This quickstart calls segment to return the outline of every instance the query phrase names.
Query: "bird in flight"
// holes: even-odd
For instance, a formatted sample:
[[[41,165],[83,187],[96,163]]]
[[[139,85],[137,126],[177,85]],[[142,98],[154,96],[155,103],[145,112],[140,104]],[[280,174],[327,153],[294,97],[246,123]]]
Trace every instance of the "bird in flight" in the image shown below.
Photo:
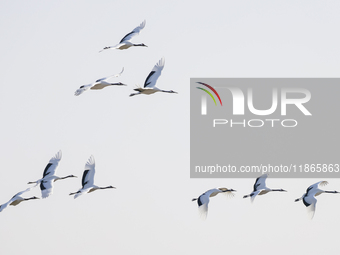
[[[210,197],[213,197],[220,193],[224,193],[230,195],[234,195],[232,192],[236,191],[232,189],[222,188],[213,188],[215,189],[211,189],[205,192],[197,198],[193,198],[192,201],[197,201],[199,210],[201,217],[205,219],[207,216],[208,210],[208,206],[210,199]]]
[[[257,178],[253,187],[253,192],[248,195],[245,195],[243,198],[251,197],[251,202],[253,202],[256,196],[259,195],[263,195],[269,193],[267,192],[276,191],[286,192],[286,190],[280,189],[271,189],[267,187],[265,182],[268,176],[268,174],[264,174]]]
[[[102,78],[97,80],[93,83],[87,85],[83,85],[78,89],[75,92],[75,96],[78,96],[84,92],[90,89],[93,90],[97,90],[102,89],[108,86],[122,86],[127,85],[120,82],[114,83],[112,83],[108,82],[109,79],[114,77],[118,77],[123,73],[124,69],[124,67],[121,72],[117,74]]]
[[[139,26],[134,29],[129,33],[125,35],[117,45],[113,46],[109,46],[105,47],[100,51],[98,52],[101,52],[108,49],[117,49],[122,50],[127,49],[133,46],[141,46],[148,47],[143,43],[135,44],[131,42],[131,39],[135,36],[139,34],[141,30],[145,27],[146,21],[144,20]]]
[[[142,89],[141,87],[134,89],[138,93],[133,93],[129,95],[132,96],[133,96],[141,94],[149,95],[157,92],[176,93],[178,93],[177,92],[170,90],[169,91],[163,90],[160,89],[155,86],[158,79],[164,67],[165,61],[163,57],[154,67],[150,73],[147,77],[144,84],[144,86]]]
[[[101,187],[94,185],[95,165],[95,161],[93,155],[89,158],[89,159],[85,165],[85,171],[83,172],[82,181],[82,188],[80,189],[76,192],[71,193],[68,195],[74,195],[74,199],[76,199],[78,196],[95,191],[99,189],[103,189],[116,188],[112,186],[102,187]]]
[[[33,182],[28,182],[28,184],[36,184],[34,187],[40,184],[40,188],[42,196],[42,198],[46,198],[53,193],[53,183],[56,181],[68,178],[75,177],[77,177],[73,175],[69,175],[64,177],[59,177],[55,175],[57,167],[58,166],[62,156],[62,152],[60,151],[58,152],[57,152],[55,156],[51,158],[49,162],[46,166],[43,173],[43,178]]]
[[[310,214],[311,218],[313,218],[314,217],[317,199],[315,197],[323,193],[331,193],[335,194],[340,192],[336,191],[328,191],[322,190],[318,187],[320,186],[324,186],[328,184],[328,182],[326,181],[320,181],[308,187],[305,193],[299,198],[294,201],[297,202],[301,200],[302,200],[304,204],[307,208]]]
[[[27,198],[23,198],[21,195],[31,190],[33,188],[31,187],[23,191],[19,192],[12,197],[7,203],[0,205],[0,212],[2,212],[8,205],[15,206],[24,201],[25,201],[36,199],[40,199],[36,197],[35,196]]]

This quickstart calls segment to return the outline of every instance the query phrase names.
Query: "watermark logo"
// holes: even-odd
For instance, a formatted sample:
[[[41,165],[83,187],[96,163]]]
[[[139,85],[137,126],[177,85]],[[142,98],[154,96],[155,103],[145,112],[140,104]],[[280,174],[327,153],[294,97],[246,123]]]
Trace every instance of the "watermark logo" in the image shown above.
[[[276,123],[280,122],[282,127],[296,127],[299,122],[295,119],[281,119],[282,117],[287,115],[287,109],[300,113],[298,116],[302,115],[307,116],[312,116],[311,112],[307,109],[306,105],[311,99],[311,93],[307,88],[293,87],[266,87],[259,91],[255,86],[252,86],[245,88],[230,86],[230,84],[222,86],[212,86],[200,81],[196,83],[206,86],[208,88],[217,96],[224,111],[222,115],[226,115],[227,110],[232,110],[232,117],[243,116],[249,118],[238,121],[235,119],[227,119],[221,115],[221,111],[214,108],[209,115],[212,116],[221,116],[221,117],[213,119],[213,127],[227,124],[231,127],[239,125],[246,127],[263,127],[266,123],[274,127]],[[208,107],[206,93],[201,96],[201,115],[207,115],[207,109]],[[197,87],[195,88],[205,91],[213,100],[216,106],[217,103],[213,94],[205,88]],[[254,102],[266,102],[265,107],[256,107]],[[227,97],[226,103],[223,108],[220,93],[223,97]],[[281,118],[273,118],[274,114],[277,116],[281,116]],[[256,118],[250,118],[251,116],[256,116]],[[266,93],[262,94],[263,89]],[[219,90],[220,94],[215,90]]]
[[[311,100],[311,94],[309,90],[302,88],[281,88],[280,93],[280,100],[281,114],[282,116],[287,115],[287,105],[294,105],[305,115],[312,115],[304,105],[306,103]],[[252,88],[247,88],[247,106],[250,113],[260,116],[271,115],[277,110],[279,103],[278,89],[273,87],[272,91],[272,101],[271,105],[269,109],[256,109],[253,102],[254,101],[253,90]],[[233,115],[245,115],[245,96],[243,92],[240,88],[234,87],[224,87],[224,89],[228,89],[232,96],[232,103]],[[206,115],[206,110],[207,106],[205,97],[202,96],[201,105],[201,114]],[[207,84],[200,82],[196,82],[208,87],[216,94],[219,99],[222,107],[222,102],[220,97],[216,90],[211,86]],[[203,88],[197,87],[199,89],[203,90],[211,96],[216,105],[216,100],[210,92]],[[292,93],[304,96],[300,98],[289,98],[289,94],[294,94]],[[205,111],[202,110],[205,109]]]
[[[264,173],[270,173],[272,177],[298,177],[321,178],[327,176],[331,178],[340,178],[340,165],[338,150],[334,149],[340,141],[338,133],[340,125],[340,120],[337,116],[340,105],[338,98],[340,91],[340,78],[204,78],[200,77],[190,79],[190,177],[195,178],[216,178],[243,177],[252,178],[257,177]]]
[[[205,95],[202,95],[201,100],[201,113],[202,115],[206,115],[207,113],[207,100]],[[205,83],[199,82],[197,82],[197,83],[205,86],[211,90],[218,98],[221,105],[222,107],[222,102],[220,97],[216,90],[211,86]],[[216,105],[217,105],[216,101],[213,95],[206,89],[199,87],[196,88],[205,91],[213,100],[215,104]]]

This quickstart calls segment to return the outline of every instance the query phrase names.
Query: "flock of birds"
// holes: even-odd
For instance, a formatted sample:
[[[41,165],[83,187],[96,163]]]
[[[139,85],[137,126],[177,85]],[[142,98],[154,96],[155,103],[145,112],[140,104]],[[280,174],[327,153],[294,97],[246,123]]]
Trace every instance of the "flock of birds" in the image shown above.
[[[32,182],[28,182],[28,184],[35,184],[35,185],[17,193],[6,203],[0,205],[0,212],[4,210],[9,205],[15,206],[24,201],[39,199],[39,198],[34,196],[27,198],[23,198],[22,195],[27,192],[40,185],[41,195],[42,198],[46,198],[50,196],[53,192],[53,185],[56,181],[65,179],[70,178],[75,178],[78,176],[70,175],[64,177],[60,177],[56,175],[56,170],[58,166],[62,156],[62,152],[60,150],[55,156],[51,158],[49,162],[46,166],[43,172],[43,177],[36,181]],[[93,154],[89,159],[85,165],[85,170],[84,170],[81,182],[82,187],[78,191],[70,193],[69,195],[74,195],[74,199],[86,193],[90,193],[99,189],[109,189],[116,188],[112,186],[101,187],[94,185],[95,166],[95,162]]]
[[[315,213],[315,209],[317,200],[315,197],[323,193],[340,193],[340,192],[336,191],[328,191],[320,189],[319,186],[324,186],[329,183],[326,181],[320,181],[308,187],[305,193],[299,198],[294,201],[297,202],[302,200],[304,205],[306,206],[310,214],[311,218],[313,218]],[[232,189],[222,188],[215,188],[209,190],[205,192],[197,198],[193,198],[192,201],[197,201],[200,214],[201,214],[202,218],[207,218],[208,206],[211,197],[213,197],[220,193],[228,194],[233,196],[235,194],[231,193],[236,191]],[[273,191],[286,192],[286,190],[280,189],[271,189],[266,186],[266,180],[269,174],[264,174],[259,177],[256,180],[253,187],[253,191],[248,195],[243,196],[243,198],[250,197],[252,203],[257,195],[263,195]]]
[[[24,201],[39,199],[35,196],[27,198],[22,197],[23,194],[29,191],[40,184],[41,198],[47,198],[52,194],[54,182],[65,179],[75,177],[74,175],[70,175],[63,177],[56,176],[56,170],[62,156],[61,150],[55,156],[51,158],[44,170],[42,178],[36,181],[27,183],[36,185],[15,194],[8,202],[0,205],[0,212],[4,210],[8,205],[15,206]],[[85,165],[85,170],[84,170],[81,182],[82,187],[78,191],[70,193],[76,198],[86,193],[90,193],[99,189],[109,189],[116,188],[112,186],[102,187],[94,185],[95,165],[95,161],[92,155]],[[163,57],[154,67],[145,80],[144,86],[134,89],[137,93],[129,94],[132,96],[142,94],[149,95],[157,92],[178,93],[171,90],[168,91],[159,89],[155,85],[164,67],[165,61]],[[302,200],[304,204],[310,211],[313,218],[315,211],[315,207],[317,201],[315,197],[323,193],[340,193],[337,191],[328,191],[322,190],[318,187],[329,183],[325,181],[320,181],[308,187],[305,193],[299,198],[294,201],[296,202]],[[204,219],[207,215],[210,198],[220,193],[232,195],[236,190],[224,188],[215,188],[207,191],[197,198],[192,199],[192,201],[197,201],[199,209]],[[77,97],[89,89],[94,90],[102,89],[108,86],[123,86],[127,85],[120,82],[114,83],[110,83],[108,80],[115,77],[119,77],[123,72],[124,68],[120,73],[99,79],[90,84],[82,86],[74,92]],[[116,49],[123,50],[135,46],[139,46],[148,47],[143,43],[135,44],[131,42],[132,38],[139,34],[141,30],[145,27],[146,21],[145,21],[129,33],[125,35],[117,45],[105,47],[99,52],[110,49]],[[268,175],[264,174],[256,179],[253,190],[249,195],[245,195],[243,198],[250,197],[252,203],[257,195],[263,195],[269,192],[276,191],[284,192],[287,190],[279,189],[271,189],[266,186],[265,182]]]
[[[24,201],[34,200],[39,198],[34,196],[25,199],[22,195],[39,185],[41,192],[41,198],[47,198],[52,194],[54,181],[77,177],[73,175],[69,175],[64,177],[60,177],[56,175],[56,170],[63,154],[59,151],[55,156],[51,158],[44,170],[42,178],[36,181],[27,183],[30,184],[35,184],[35,185],[17,193],[6,203],[0,205],[0,212],[2,211],[10,205],[15,206]],[[82,178],[81,183],[82,187],[77,191],[69,194],[72,195],[76,198],[86,193],[90,193],[99,189],[109,189],[116,188],[112,186],[102,187],[94,185],[95,165],[95,161],[93,156],[91,156],[85,165],[85,169]],[[132,96],[142,94],[149,95],[157,92],[178,93],[171,90],[162,90],[156,87],[156,83],[164,67],[165,61],[163,57],[156,64],[145,80],[144,85],[145,86],[134,89],[137,93],[129,94]],[[79,96],[86,91],[90,90],[98,90],[110,86],[125,86],[127,85],[120,82],[113,83],[108,81],[112,78],[118,77],[124,72],[124,67],[120,73],[99,79],[93,83],[81,86],[80,88],[75,91],[75,96]],[[139,34],[141,30],[145,27],[146,21],[144,21],[137,27],[123,37],[118,45],[105,47],[100,52],[110,49],[124,50],[134,46],[141,46],[148,47],[143,43],[135,44],[131,42],[132,38]]]
[[[162,90],[156,87],[156,83],[164,67],[165,61],[163,57],[154,67],[147,77],[143,85],[145,86],[134,89],[138,93],[131,93],[130,96],[142,94],[147,95],[153,94],[157,92],[174,93],[178,93],[172,90]],[[136,44],[132,43],[131,39],[140,33],[141,30],[145,27],[146,21],[144,21],[137,27],[129,33],[125,35],[117,45],[113,46],[104,47],[100,52],[110,49],[115,49],[122,50],[127,49],[134,46],[141,46],[148,47],[144,43]],[[111,78],[120,76],[124,70],[124,69],[118,74],[113,75],[96,80],[95,82],[90,84],[84,85],[75,91],[75,96],[78,96],[89,89],[96,90],[102,89],[108,86],[122,86],[127,85],[120,82],[114,83],[110,83],[108,80]]]
[[[39,198],[34,196],[27,198],[22,197],[23,194],[40,185],[41,195],[42,198],[48,198],[53,192],[53,185],[55,181],[77,177],[72,175],[61,177],[57,176],[56,173],[57,168],[62,157],[62,152],[58,151],[54,157],[52,157],[44,169],[42,178],[32,182],[28,182],[28,184],[35,184],[35,185],[17,193],[6,203],[0,205],[0,212],[9,206],[7,205],[15,206],[24,201],[34,200]],[[100,189],[116,189],[112,186],[101,187],[94,185],[95,165],[95,161],[92,154],[85,165],[85,169],[83,173],[81,183],[82,187],[77,191],[69,194],[74,196],[74,199],[84,194],[93,192]],[[315,197],[323,193],[340,193],[337,191],[328,191],[320,189],[319,186],[324,186],[329,183],[326,181],[320,181],[308,187],[305,193],[299,198],[294,201],[297,202],[302,200],[304,205],[306,206],[311,214],[311,219],[314,216],[317,199]],[[217,188],[211,189],[205,192],[197,198],[193,198],[192,201],[197,201],[198,207],[202,218],[207,218],[209,199],[221,193],[233,196],[236,190],[222,187],[224,188]],[[271,189],[266,186],[266,180],[269,174],[264,174],[259,177],[256,180],[253,187],[253,191],[249,194],[244,196],[243,198],[250,197],[252,203],[257,195],[263,195],[273,191],[286,192],[286,190],[280,189]]]

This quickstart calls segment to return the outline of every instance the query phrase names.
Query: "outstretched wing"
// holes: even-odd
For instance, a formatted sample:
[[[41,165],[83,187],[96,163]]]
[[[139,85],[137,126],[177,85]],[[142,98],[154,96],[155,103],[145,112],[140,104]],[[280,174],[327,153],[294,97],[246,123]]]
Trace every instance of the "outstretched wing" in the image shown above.
[[[0,205],[0,212],[1,212],[6,208],[7,208],[11,201],[10,199],[10,201],[4,204]]]
[[[82,189],[86,189],[94,185],[95,165],[95,161],[93,155],[91,155],[91,156],[87,162],[85,166],[85,171],[83,172],[82,181]]]
[[[313,192],[313,190],[318,188],[320,186],[324,186],[328,184],[328,182],[326,181],[321,181],[316,183],[312,185],[311,185],[307,188],[306,193],[308,196],[309,192]]]
[[[209,198],[210,194],[210,193],[204,193],[197,199],[198,207],[199,214],[202,219],[206,219],[208,211]]]
[[[19,196],[26,192],[30,191],[33,187],[29,187],[31,188],[28,188],[23,191],[19,192],[12,197],[12,199],[17,197],[18,196]]]
[[[155,87],[157,80],[161,74],[162,71],[164,67],[165,61],[163,57],[154,67],[146,79],[144,84],[144,88],[151,88]]]
[[[45,180],[43,179],[40,184],[41,194],[42,194],[42,198],[46,198],[52,194],[53,188],[53,184],[54,180],[53,179]]]
[[[75,192],[74,199],[75,199],[80,196],[84,194],[88,193],[91,188],[91,187],[84,189],[80,189],[76,194]]]
[[[250,194],[251,200],[252,204],[253,203],[255,198],[261,191],[262,190],[258,190],[256,191],[255,191]]]
[[[82,85],[80,88],[75,91],[74,95],[77,96],[78,96],[84,92],[90,89],[93,85],[94,84],[89,84],[87,85]]]
[[[307,196],[303,197],[303,202],[304,204],[307,208],[308,213],[310,218],[313,218],[315,213],[316,204],[317,200],[314,196]]]
[[[58,152],[57,152],[55,156],[51,158],[49,162],[45,168],[43,174],[43,178],[45,178],[54,175],[56,171],[56,169],[58,165],[60,160],[61,160],[62,154],[61,150]]]
[[[253,191],[255,191],[265,188],[266,186],[265,182],[267,177],[268,177],[268,174],[264,174],[262,175],[256,179],[253,189]]]
[[[121,72],[120,73],[109,76],[96,80],[96,82],[104,81],[109,79],[113,77],[118,77],[123,73],[124,69],[124,67],[123,67]]]
[[[77,89],[74,94],[76,96],[78,96],[87,90],[87,89],[83,87],[78,89]]]
[[[26,190],[19,192],[12,197],[7,203],[0,205],[0,212],[3,212],[1,211],[8,207],[8,205],[9,205],[14,201],[18,198],[17,197],[26,192],[30,191],[33,188],[31,187],[29,188],[26,189]]]
[[[198,205],[201,206],[204,204],[208,204],[210,199],[209,198],[211,194],[209,191],[208,193],[206,192],[204,193],[200,196],[199,195],[198,201]]]
[[[144,20],[141,24],[132,31],[124,36],[119,43],[126,42],[124,41],[129,41],[135,36],[139,34],[141,30],[145,27],[146,21]]]

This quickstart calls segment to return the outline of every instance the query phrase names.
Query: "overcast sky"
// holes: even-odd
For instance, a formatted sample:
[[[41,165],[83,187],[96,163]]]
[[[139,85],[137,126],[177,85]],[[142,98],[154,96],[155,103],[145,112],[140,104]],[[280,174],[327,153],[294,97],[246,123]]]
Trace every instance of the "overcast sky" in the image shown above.
[[[292,202],[304,193],[308,186],[321,180],[315,179],[283,179],[267,178],[268,187],[287,189],[287,193],[268,194],[256,198],[253,204],[242,196],[252,191],[254,179],[189,179],[190,131],[189,86],[191,77],[339,77],[340,39],[339,33],[340,1],[291,0],[283,1],[260,0],[256,1],[103,1],[69,0],[49,1],[0,0],[0,68],[0,113],[1,119],[0,148],[2,165],[0,173],[0,204],[7,202],[14,194],[28,187],[27,182],[40,179],[47,162],[61,149],[63,154],[57,172],[59,176],[73,174],[79,177],[56,182],[53,195],[46,199],[25,202],[15,207],[11,206],[0,213],[1,254],[146,254],[150,255],[169,254],[338,254],[338,239],[340,200],[339,195],[325,194],[319,197],[314,219],[309,221],[304,205]],[[95,184],[101,186],[115,185],[116,190],[100,190],[75,199],[67,194],[79,190],[85,163],[92,154],[96,162]],[[178,91],[178,94],[158,93],[153,95],[129,97],[136,85],[142,85],[152,68],[164,56],[165,66],[156,86],[162,89]],[[236,195],[229,199],[221,195],[211,199],[207,221],[199,218],[197,206],[191,199],[214,187],[225,187],[237,190]],[[111,87],[96,91],[88,91],[78,97],[73,96],[76,89],[97,79],[120,72],[123,66],[125,70],[121,77],[112,79],[129,85],[125,87]],[[125,50],[109,50],[98,53],[103,47],[114,45],[145,19],[147,25],[133,41],[148,45]],[[340,179],[324,179],[329,181],[328,190],[340,190]],[[40,196],[39,188],[25,194]]]

